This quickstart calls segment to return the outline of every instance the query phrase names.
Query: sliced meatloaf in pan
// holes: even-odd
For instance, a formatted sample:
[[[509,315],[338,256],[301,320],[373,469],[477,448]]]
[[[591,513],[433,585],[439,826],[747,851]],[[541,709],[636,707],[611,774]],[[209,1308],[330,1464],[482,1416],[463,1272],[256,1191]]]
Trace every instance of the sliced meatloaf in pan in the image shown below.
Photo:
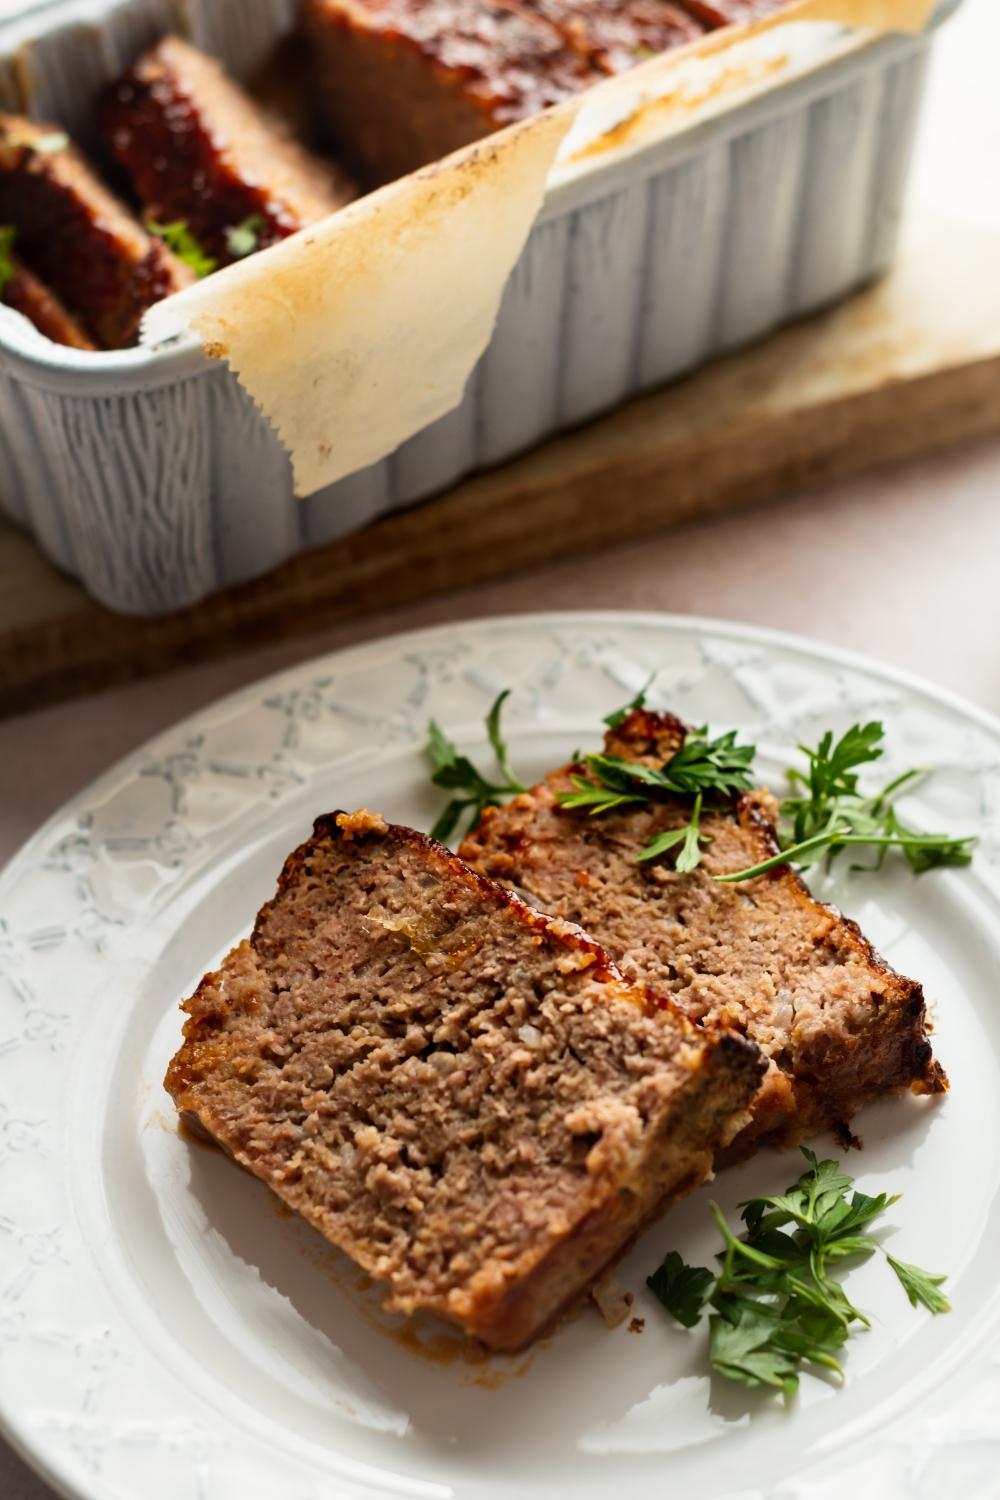
[[[706,27],[668,0],[581,0],[522,0],[526,8],[548,20],[592,60],[596,66],[609,73],[619,73],[656,54],[694,40],[704,34]]]
[[[183,221],[202,249],[222,264],[235,258],[229,232],[250,222],[250,248],[261,249],[332,213],[357,196],[355,187],[340,169],[303,148],[208,56],[174,35],[150,48],[121,79],[105,91],[99,110],[100,126],[113,155],[128,172],[137,195],[154,221]]]
[[[11,274],[0,291],[0,301],[26,316],[42,334],[55,342],[68,347],[92,351],[96,347],[86,334],[81,324],[43,283],[24,266],[15,261]]]
[[[887,967],[851,920],[813,898],[802,879],[786,865],[741,884],[721,885],[712,876],[745,868],[777,852],[773,800],[765,793],[744,794],[726,809],[704,812],[701,827],[711,837],[697,871],[679,875],[668,860],[637,864],[636,853],[655,833],[688,822],[691,803],[661,804],[597,817],[561,808],[556,795],[582,767],[568,766],[500,809],[488,809],[459,852],[482,873],[514,885],[546,912],[583,925],[610,953],[628,979],[664,990],[695,1021],[734,1027],[755,1041],[769,1060],[769,1070],[754,1104],[753,1120],[733,1149],[736,1155],[764,1137],[782,1145],[829,1126],[845,1137],[851,1117],[867,1100],[902,1089],[931,1094],[947,1087],[926,1035],[924,998],[920,986]],[[686,727],[670,716],[636,710],[605,741],[608,753],[662,765],[683,742]]]
[[[545,918],[425,836],[363,813],[325,817],[284,866],[276,896],[259,914],[251,939],[235,949],[186,1003],[185,1039],[165,1078],[178,1107],[390,1291],[388,1305],[404,1313],[429,1309],[496,1349],[514,1349],[532,1338],[590,1285],[664,1201],[692,1188],[710,1174],[714,1151],[741,1125],[764,1068],[758,1050],[734,1034],[715,1035],[692,1026],[672,1005],[624,982],[601,948],[581,933]]]
[[[147,234],[126,207],[100,181],[58,127],[0,113],[0,224],[14,227],[18,256],[82,325],[86,335],[102,348],[120,348],[135,341],[143,312],[155,302],[190,283],[193,274],[170,254],[161,242]]]
[[[312,43],[316,102],[334,144],[370,183],[383,183],[434,161],[506,125],[534,115],[605,76],[549,22],[506,0],[304,0],[300,22]]]

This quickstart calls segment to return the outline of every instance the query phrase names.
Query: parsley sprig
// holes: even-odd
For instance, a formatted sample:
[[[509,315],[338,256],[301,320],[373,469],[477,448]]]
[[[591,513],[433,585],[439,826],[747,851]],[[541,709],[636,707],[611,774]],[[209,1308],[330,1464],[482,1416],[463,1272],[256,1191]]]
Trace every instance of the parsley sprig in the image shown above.
[[[742,882],[786,862],[794,862],[804,870],[825,856],[828,869],[846,848],[859,847],[875,851],[874,864],[851,866],[852,871],[881,869],[889,848],[899,848],[916,875],[941,866],[966,866],[971,862],[976,839],[916,830],[903,822],[894,807],[898,795],[927,774],[917,768],[899,775],[873,795],[865,795],[860,789],[858,769],[883,757],[884,725],[877,720],[863,725],[855,724],[837,741],[828,730],[815,749],[802,745],[798,747],[807,759],[807,771],[791,768],[786,774],[793,793],[782,802],[779,836],[781,852],[740,871],[716,877],[726,883]]]
[[[559,804],[567,809],[583,809],[593,816],[656,802],[675,801],[677,797],[694,797],[689,822],[655,835],[637,854],[640,863],[657,858],[679,846],[674,868],[683,874],[695,869],[701,860],[701,846],[709,840],[699,825],[705,798],[726,798],[753,785],[750,771],[756,747],[738,744],[735,730],[711,739],[706,725],[689,733],[674,755],[658,768],[615,756],[596,754],[583,756],[584,771],[571,773],[571,788],[557,793]],[[610,727],[617,728],[628,711],[628,707],[604,722],[617,721]],[[636,699],[629,708],[643,704]]]
[[[498,805],[509,796],[525,791],[525,787],[516,777],[510,765],[508,748],[503,736],[501,723],[503,706],[511,691],[507,688],[496,697],[485,719],[486,732],[503,780],[494,781],[483,775],[467,756],[462,755],[433,719],[429,722],[427,751],[432,765],[432,783],[460,794],[450,800],[433,826],[431,836],[446,843],[465,813],[471,814],[466,828],[474,826],[485,808]]]
[[[831,1275],[831,1266],[847,1258],[865,1257],[883,1248],[867,1230],[900,1195],[852,1193],[853,1180],[834,1160],[818,1160],[810,1150],[802,1148],[809,1167],[783,1194],[750,1199],[741,1205],[744,1233],[737,1237],[715,1204],[711,1209],[723,1240],[720,1272],[687,1265],[676,1251],[671,1251],[646,1282],[659,1301],[685,1327],[694,1328],[709,1307],[709,1365],[721,1376],[751,1388],[770,1387],[789,1396],[796,1391],[803,1362],[844,1375],[838,1354],[852,1333],[871,1324],[865,1314],[851,1303],[841,1283]],[[921,1304],[934,1314],[951,1310],[940,1288],[945,1279],[883,1254],[915,1307]]]
[[[629,702],[605,716],[602,722],[611,730],[618,729],[632,711],[644,709],[647,701],[647,695],[656,675],[652,673],[641,688]]]
[[[713,877],[722,883],[741,883],[790,862],[805,870],[825,856],[827,868],[848,848],[866,848],[875,855],[872,864],[852,864],[851,871],[879,870],[889,849],[899,849],[916,875],[941,866],[965,866],[971,862],[976,838],[916,830],[904,822],[895,808],[898,797],[927,773],[917,769],[906,771],[872,794],[861,790],[859,770],[884,756],[884,727],[880,721],[852,725],[838,740],[828,729],[815,748],[799,744],[808,766],[787,770],[790,793],[780,805],[778,852],[746,868]],[[635,854],[639,864],[659,859],[674,851],[674,869],[683,875],[697,869],[711,837],[702,827],[702,813],[753,787],[754,745],[738,743],[736,730],[712,737],[706,724],[688,733],[675,753],[659,767],[604,753],[575,755],[569,786],[556,794],[562,808],[595,816],[661,803],[691,802],[688,819],[651,837]],[[509,689],[496,698],[485,723],[503,780],[483,776],[431,720],[428,746],[435,784],[461,793],[451,799],[433,829],[434,836],[446,841],[467,811],[471,827],[484,809],[526,789],[510,769],[507,749],[500,732],[500,713]],[[605,717],[604,724],[616,731],[632,710],[644,708],[652,676],[630,702]]]
[[[147,223],[147,228],[150,233],[163,241],[174,255],[193,270],[197,277],[203,278],[211,274],[217,269],[218,263],[216,259],[207,253],[189,229],[187,221],[183,219],[164,224],[151,219]]]
[[[12,226],[0,226],[0,296],[2,296],[7,286],[14,277],[16,270],[16,266],[14,258],[14,246],[16,235],[16,229]]]

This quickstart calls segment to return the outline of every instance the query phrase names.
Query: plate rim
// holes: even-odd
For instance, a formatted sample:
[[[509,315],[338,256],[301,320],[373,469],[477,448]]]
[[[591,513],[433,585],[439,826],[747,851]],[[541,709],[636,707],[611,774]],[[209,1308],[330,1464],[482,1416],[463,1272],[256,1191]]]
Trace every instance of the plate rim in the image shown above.
[[[209,716],[232,711],[291,685],[300,678],[321,674],[327,664],[357,663],[367,656],[390,655],[400,659],[408,648],[433,644],[449,637],[461,641],[510,629],[521,631],[629,627],[661,629],[694,639],[706,634],[784,651],[869,675],[943,707],[1000,740],[1000,715],[918,673],[860,651],[836,645],[810,635],[718,617],[652,610],[574,609],[517,612],[458,619],[433,625],[392,631],[301,658],[204,703],[161,728],[122,755],[62,802],[14,851],[0,868],[0,902],[19,866],[81,802],[94,800],[165,743],[174,742]],[[93,1487],[81,1488],[55,1466],[56,1445],[36,1427],[28,1431],[8,1409],[8,1403],[0,1392],[0,1435],[13,1451],[62,1500],[105,1500],[113,1493],[99,1477]]]
[[[561,621],[579,626],[591,623],[630,623],[688,628],[694,633],[705,630],[816,655],[850,668],[877,675],[929,697],[970,718],[1000,738],[1000,711],[994,712],[920,674],[859,651],[836,646],[805,634],[764,626],[746,625],[728,618],[660,611],[576,610],[529,611],[460,619],[426,627],[395,631],[306,657],[214,698],[157,731],[119,757],[60,804],[14,851],[0,868],[0,897],[10,871],[81,798],[102,790],[133,763],[154,750],[165,739],[186,730],[207,714],[232,709],[298,674],[320,668],[325,661],[358,658],[381,647],[399,646],[408,641],[428,640],[458,632],[520,624],[542,627]],[[3,1417],[0,1407],[0,1432]]]

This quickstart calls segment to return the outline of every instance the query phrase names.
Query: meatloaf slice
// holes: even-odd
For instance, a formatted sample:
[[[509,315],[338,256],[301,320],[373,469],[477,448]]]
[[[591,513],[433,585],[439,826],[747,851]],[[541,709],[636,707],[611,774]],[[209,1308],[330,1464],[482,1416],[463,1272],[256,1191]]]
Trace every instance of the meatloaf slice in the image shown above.
[[[424,836],[364,812],[320,818],[311,839],[288,858],[274,899],[259,912],[251,939],[239,945],[186,1003],[185,1040],[167,1072],[166,1086],[182,1111],[390,1291],[388,1305],[407,1314],[423,1308],[450,1320],[492,1347],[511,1350],[532,1338],[591,1283],[662,1203],[706,1179],[716,1149],[743,1121],[763,1068],[757,1049],[737,1037],[694,1029],[672,1005],[624,982],[601,948],[584,935],[540,915]]]
[[[650,56],[694,40],[704,34],[706,27],[668,0],[598,0],[597,4],[582,0],[523,0],[526,8],[548,20],[599,68],[609,73],[624,72]]]
[[[735,886],[720,884],[712,876],[745,868],[777,852],[774,801],[765,793],[744,794],[729,807],[703,813],[702,828],[711,837],[697,871],[679,875],[666,860],[638,864],[635,853],[656,833],[688,822],[691,804],[681,801],[596,817],[560,807],[556,796],[583,767],[567,766],[500,809],[488,809],[459,852],[481,873],[515,885],[547,913],[582,924],[608,950],[630,981],[647,983],[670,995],[694,1021],[734,1027],[757,1043],[770,1062],[748,1126],[734,1148],[738,1155],[763,1137],[782,1145],[826,1127],[845,1135],[852,1116],[866,1101],[901,1089],[934,1094],[948,1086],[926,1036],[924,996],[918,984],[897,974],[882,961],[854,923],[812,897],[801,878],[787,865]],[[636,710],[606,740],[607,753],[661,765],[685,739],[686,727],[671,716]]]
[[[78,320],[74,318],[51,291],[23,265],[15,260],[12,272],[0,291],[0,301],[22,314],[42,333],[54,342],[70,347],[93,351],[96,346],[87,336]]]
[[[146,233],[124,205],[101,182],[56,126],[0,113],[0,224],[14,226],[19,257],[54,293],[83,326],[86,335],[102,348],[118,348],[135,341],[143,312],[155,302],[188,284],[193,276],[159,241]]]
[[[217,62],[177,36],[167,37],[146,52],[103,96],[99,110],[100,126],[112,152],[130,175],[136,193],[153,220],[183,220],[199,244],[221,264],[234,258],[227,233],[251,220],[255,248],[261,249],[332,213],[357,196],[355,187],[338,167],[310,153],[225,73]]]
[[[304,0],[300,21],[313,46],[315,99],[334,143],[370,183],[386,182],[438,159],[506,125],[535,114],[599,80],[604,75],[551,24],[508,0]]]

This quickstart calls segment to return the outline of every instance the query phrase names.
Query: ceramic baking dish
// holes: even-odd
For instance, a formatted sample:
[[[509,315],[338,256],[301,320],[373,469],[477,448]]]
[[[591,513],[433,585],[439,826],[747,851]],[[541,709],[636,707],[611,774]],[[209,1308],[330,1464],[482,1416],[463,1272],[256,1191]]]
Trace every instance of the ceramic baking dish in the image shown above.
[[[183,340],[163,348],[86,355],[50,344],[11,311],[0,308],[0,507],[96,598],[117,611],[149,615],[176,610],[421,498],[853,290],[879,273],[891,259],[933,26],[918,37],[885,36],[839,54],[736,105],[618,159],[601,160],[552,188],[504,294],[492,341],[470,378],[461,406],[380,461],[303,500],[294,497],[289,457],[234,376]],[[59,121],[87,146],[93,93],[167,29],[182,30],[244,78],[292,22],[295,0],[54,0],[0,26],[0,105]]]

